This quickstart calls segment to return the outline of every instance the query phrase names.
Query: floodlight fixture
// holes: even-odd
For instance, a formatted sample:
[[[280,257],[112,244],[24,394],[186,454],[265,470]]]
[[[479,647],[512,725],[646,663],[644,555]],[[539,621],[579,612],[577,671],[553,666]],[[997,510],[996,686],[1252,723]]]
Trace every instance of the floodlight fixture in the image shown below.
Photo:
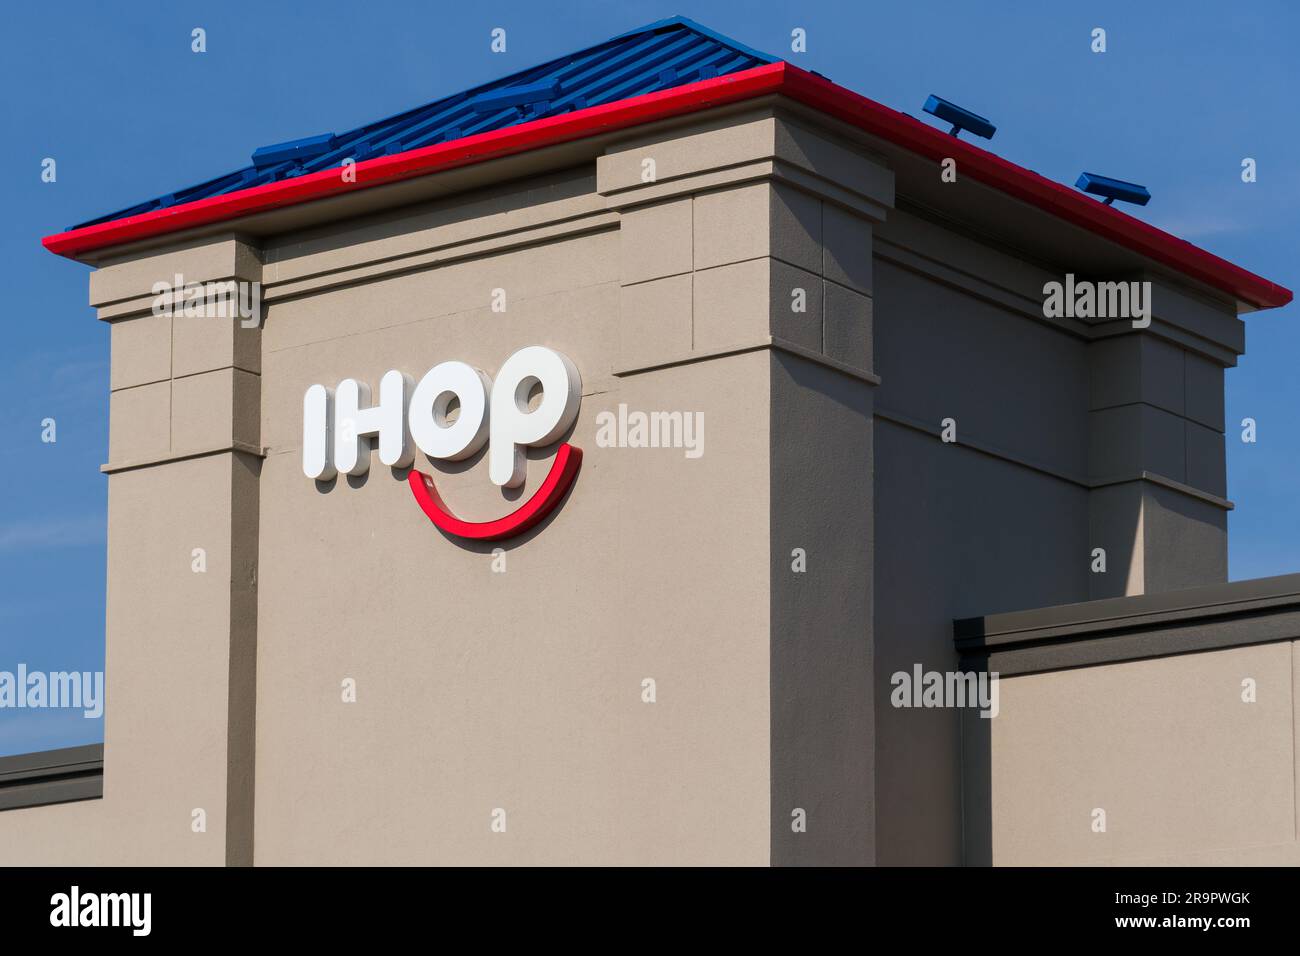
[[[1085,192],[1105,197],[1102,204],[1110,205],[1117,199],[1139,205],[1144,206],[1151,200],[1151,195],[1145,186],[1091,173],[1085,172],[1080,175],[1075,185]]]
[[[932,94],[927,99],[923,107],[924,111],[929,113],[944,121],[953,124],[950,133],[956,138],[963,129],[986,139],[991,139],[997,128],[987,119],[937,96]]]

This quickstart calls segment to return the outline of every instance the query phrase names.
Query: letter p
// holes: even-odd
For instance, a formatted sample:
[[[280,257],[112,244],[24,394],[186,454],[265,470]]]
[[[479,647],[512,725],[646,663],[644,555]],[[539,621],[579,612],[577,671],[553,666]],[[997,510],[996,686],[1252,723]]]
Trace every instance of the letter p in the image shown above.
[[[489,421],[489,478],[498,486],[514,488],[523,485],[526,477],[526,459],[524,448],[549,445],[554,442],[570,428],[576,419],[581,401],[581,380],[577,368],[567,356],[542,346],[528,346],[514,353],[502,364],[492,387]],[[542,390],[541,404],[535,409],[529,410],[529,394],[539,383]]]

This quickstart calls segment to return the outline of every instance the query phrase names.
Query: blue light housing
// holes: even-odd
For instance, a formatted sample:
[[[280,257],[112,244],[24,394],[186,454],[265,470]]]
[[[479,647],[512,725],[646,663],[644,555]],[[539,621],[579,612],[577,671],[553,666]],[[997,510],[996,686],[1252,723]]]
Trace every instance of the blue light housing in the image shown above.
[[[513,107],[521,107],[529,104],[552,101],[560,96],[562,88],[558,79],[548,78],[537,82],[491,90],[477,95],[470,99],[469,106],[477,113],[492,113]]]
[[[923,110],[952,125],[950,132],[952,136],[958,136],[961,130],[966,130],[985,139],[991,139],[996,131],[996,127],[987,119],[934,95],[930,95],[923,106]]]
[[[252,155],[253,166],[260,170],[289,160],[302,161],[314,158],[329,152],[335,147],[336,139],[333,134],[328,133],[277,144],[260,147]]]
[[[1144,186],[1095,174],[1084,172],[1075,183],[1076,187],[1088,193],[1104,196],[1103,203],[1109,205],[1116,199],[1144,206],[1151,200],[1151,194]]]

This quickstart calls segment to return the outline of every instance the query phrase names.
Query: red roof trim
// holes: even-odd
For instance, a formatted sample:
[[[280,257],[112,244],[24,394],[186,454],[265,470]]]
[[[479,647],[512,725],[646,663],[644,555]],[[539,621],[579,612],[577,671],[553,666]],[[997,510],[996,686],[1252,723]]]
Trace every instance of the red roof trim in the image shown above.
[[[930,159],[957,158],[963,174],[1130,249],[1263,309],[1290,303],[1293,292],[1078,191],[1019,166],[981,148],[797,68],[789,66],[783,92],[797,100]]]
[[[1291,291],[1079,192],[1009,162],[985,150],[789,64],[780,62],[733,74],[356,164],[356,182],[344,182],[339,170],[328,170],[49,236],[42,243],[53,253],[73,258],[92,251],[432,173],[778,92],[930,159],[957,158],[964,174],[1262,309],[1285,305],[1293,299]]]
[[[781,64],[773,64],[675,88],[357,163],[354,168],[356,182],[343,182],[340,167],[76,229],[46,237],[42,244],[53,253],[69,257],[116,245],[420,176],[557,144],[774,92],[782,85]]]

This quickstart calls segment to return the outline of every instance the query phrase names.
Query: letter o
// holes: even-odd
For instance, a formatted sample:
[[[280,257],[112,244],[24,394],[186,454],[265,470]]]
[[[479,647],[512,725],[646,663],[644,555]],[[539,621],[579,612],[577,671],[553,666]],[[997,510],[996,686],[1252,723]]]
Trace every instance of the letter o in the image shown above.
[[[476,454],[486,442],[489,434],[488,396],[492,383],[486,374],[463,362],[449,361],[435,366],[418,383],[412,395],[409,411],[409,427],[412,438],[419,449],[431,458],[445,460],[462,460]],[[460,401],[460,412],[456,422],[448,424],[446,416],[452,396]]]

